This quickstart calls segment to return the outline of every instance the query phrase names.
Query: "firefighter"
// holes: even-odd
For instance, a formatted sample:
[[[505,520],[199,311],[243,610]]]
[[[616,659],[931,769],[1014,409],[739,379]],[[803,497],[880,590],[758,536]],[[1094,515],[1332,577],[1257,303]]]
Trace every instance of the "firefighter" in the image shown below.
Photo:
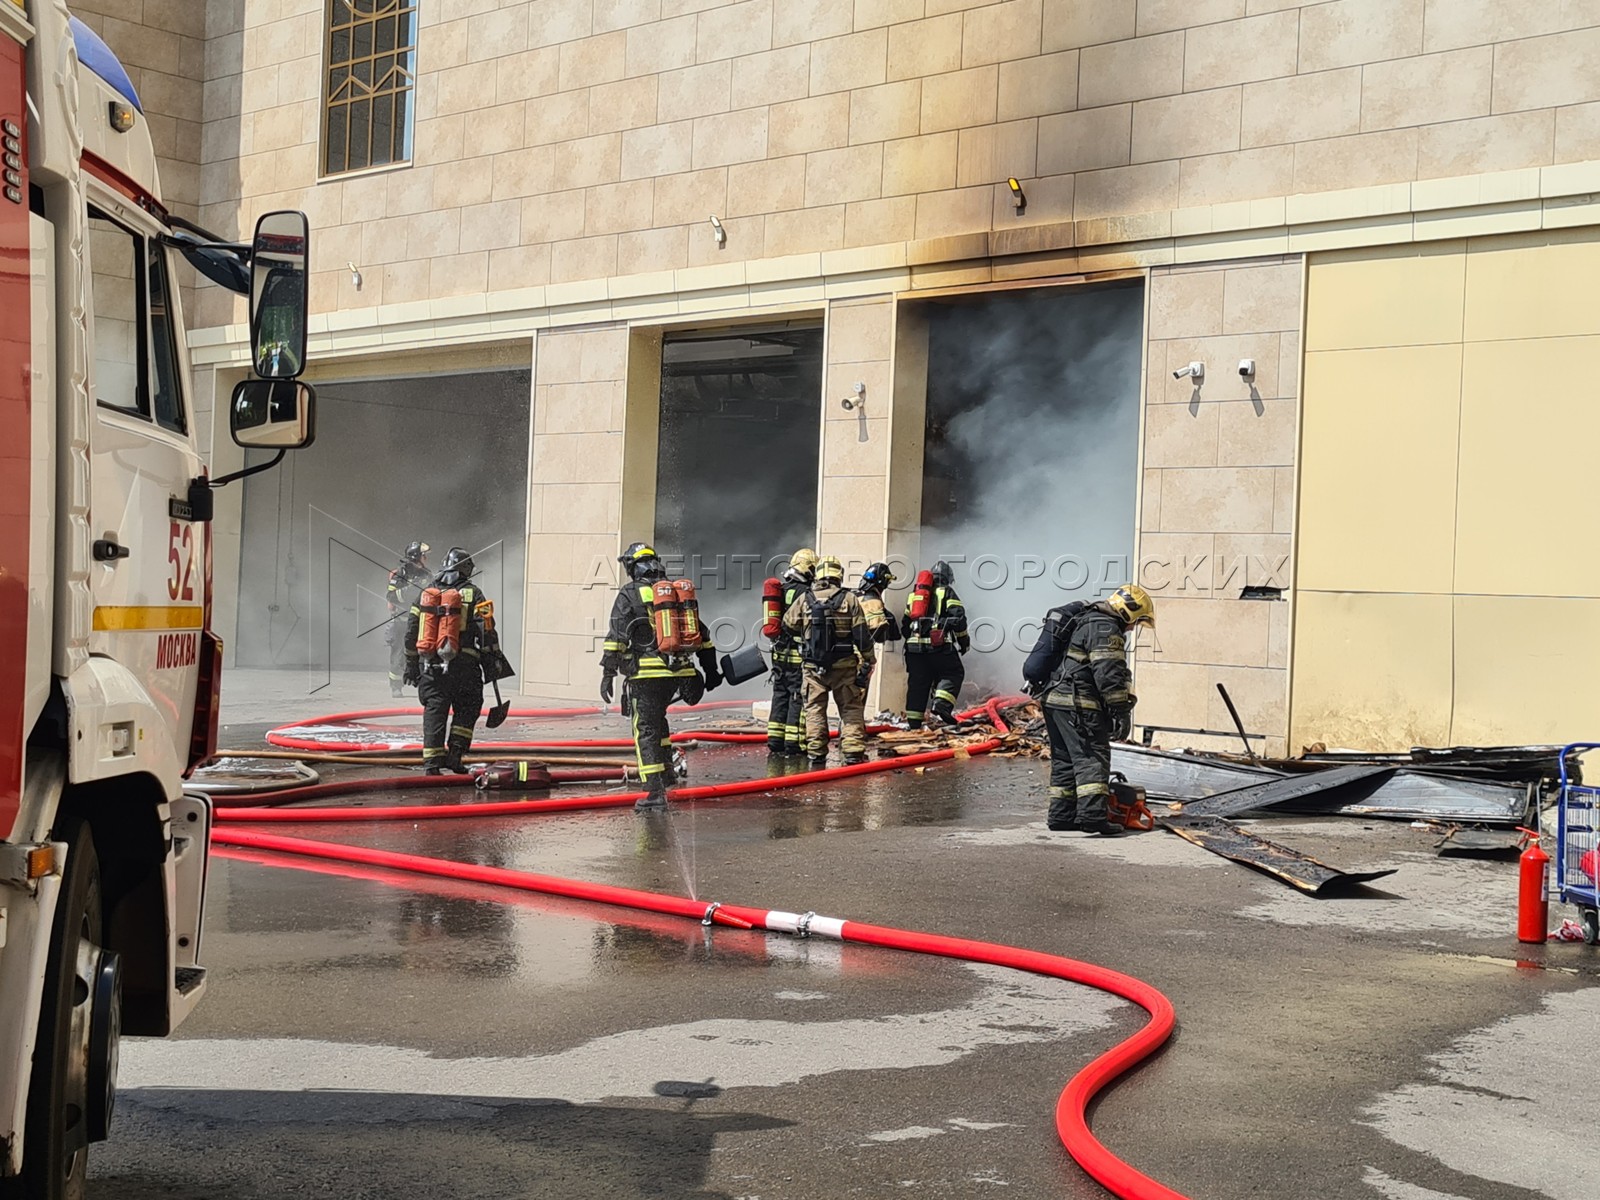
[[[893,642],[902,640],[902,631],[897,620],[884,604],[883,594],[896,579],[887,563],[875,562],[864,571],[855,591],[861,602],[875,643]]]
[[[1132,712],[1136,699],[1131,690],[1131,673],[1127,662],[1126,633],[1138,625],[1154,625],[1154,602],[1143,586],[1128,583],[1105,600],[1087,605],[1079,603],[1053,609],[1047,615],[1039,638],[1023,668],[1033,694],[1041,696],[1051,750],[1047,828],[1056,831],[1075,829],[1111,836],[1123,833],[1123,826],[1108,819],[1111,740],[1126,740],[1132,732]]]
[[[493,619],[493,605],[470,580],[476,566],[469,553],[461,547],[451,547],[432,586],[444,591],[457,590],[460,604],[450,612],[438,607],[431,613],[442,627],[457,621],[458,639],[454,653],[446,658],[442,648],[428,653],[417,648],[425,608],[419,601],[411,610],[406,636],[406,684],[416,684],[423,709],[424,774],[438,775],[447,770],[461,775],[468,772],[463,758],[470,747],[483,702],[485,658],[499,655],[499,642]]]
[[[805,680],[804,709],[807,753],[812,769],[826,766],[829,736],[828,703],[831,695],[840,713],[840,746],[845,764],[866,762],[864,709],[866,690],[875,661],[873,637],[859,596],[843,588],[843,569],[838,559],[830,556],[818,560],[813,588],[799,597],[784,615],[784,627],[799,643]]]
[[[920,574],[907,600],[904,633],[907,679],[905,714],[909,729],[921,729],[925,719],[932,725],[952,723],[965,672],[960,658],[971,648],[964,605],[952,586],[953,572],[948,563],[942,560],[936,562],[925,580]]]
[[[701,643],[690,652],[700,663],[700,673],[689,655],[663,655],[658,651],[653,616],[653,585],[666,577],[659,555],[645,542],[634,542],[618,558],[626,575],[613,606],[603,650],[600,695],[604,704],[612,703],[616,674],[624,675],[623,712],[630,713],[641,779],[648,792],[634,804],[637,811],[665,809],[672,755],[667,709],[679,694],[690,704],[697,703],[704,692],[714,690],[722,682],[712,641],[702,628]]]
[[[389,648],[389,681],[392,697],[402,697],[405,677],[407,619],[422,590],[432,581],[427,566],[428,543],[414,541],[408,545],[398,566],[389,574],[386,595],[389,617],[385,627],[385,640]]]
[[[798,756],[804,753],[802,740],[804,683],[800,650],[793,637],[784,632],[772,641],[772,691],[767,733],[769,754]],[[810,590],[818,560],[814,549],[803,548],[796,551],[781,579],[783,586],[782,609],[786,613],[799,597]]]

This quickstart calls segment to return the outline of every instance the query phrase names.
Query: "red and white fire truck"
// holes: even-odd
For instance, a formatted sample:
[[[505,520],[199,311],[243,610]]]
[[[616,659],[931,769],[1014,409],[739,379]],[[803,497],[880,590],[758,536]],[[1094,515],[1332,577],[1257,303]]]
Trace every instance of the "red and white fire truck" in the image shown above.
[[[167,213],[160,200],[154,151],[134,86],[113,53],[58,0],[0,0],[0,638],[0,1197],[81,1197],[89,1143],[108,1136],[120,1034],[165,1036],[187,1016],[206,987],[199,954],[210,813],[204,797],[184,794],[184,777],[214,752],[222,649],[210,628],[211,487],[198,447],[178,284],[186,261],[209,280],[249,294],[257,378],[239,384],[227,409],[236,442],[280,451],[262,470],[311,440],[314,396],[304,383],[308,233],[303,213],[267,214],[249,245],[227,243]]]

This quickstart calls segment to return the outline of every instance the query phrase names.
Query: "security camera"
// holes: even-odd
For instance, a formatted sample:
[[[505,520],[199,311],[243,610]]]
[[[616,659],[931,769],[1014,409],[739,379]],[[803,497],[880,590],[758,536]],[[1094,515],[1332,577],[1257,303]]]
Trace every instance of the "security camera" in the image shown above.
[[[857,382],[853,388],[853,395],[845,397],[840,402],[843,409],[850,411],[865,405],[866,385],[862,382]]]
[[[1180,369],[1173,371],[1173,379],[1181,379],[1187,377],[1192,377],[1197,385],[1202,382],[1205,374],[1205,367],[1203,362],[1195,361]]]
[[[1238,374],[1243,378],[1248,380],[1254,377],[1256,372],[1256,367],[1255,360],[1247,358],[1240,361],[1238,368]]]

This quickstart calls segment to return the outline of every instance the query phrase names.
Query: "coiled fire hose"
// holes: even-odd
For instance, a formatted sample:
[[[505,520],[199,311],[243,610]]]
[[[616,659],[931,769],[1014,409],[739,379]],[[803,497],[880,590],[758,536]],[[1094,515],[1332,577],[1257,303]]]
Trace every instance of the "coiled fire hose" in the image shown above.
[[[1090,986],[1144,1007],[1150,1018],[1140,1030],[1091,1061],[1068,1081],[1056,1104],[1056,1128],[1062,1144],[1084,1171],[1122,1200],[1187,1200],[1184,1196],[1119,1159],[1096,1138],[1087,1123],[1087,1107],[1108,1085],[1163,1047],[1176,1024],[1173,1005],[1158,989],[1131,976],[1067,957],[1000,944],[822,916],[740,906],[459,861],[231,828],[247,822],[338,822],[479,817],[630,805],[641,793],[462,805],[292,810],[228,807],[216,810],[212,839],[215,844],[381,868],[419,875],[472,882],[698,920],[705,924],[838,940],[1012,968]],[[674,789],[674,800],[711,799],[789,788],[990,752],[1004,744],[1001,736],[970,746],[766,779]],[[962,717],[986,713],[1002,736],[1010,730],[1001,712],[1003,702],[996,699]],[[351,790],[348,785],[330,784],[286,791]]]

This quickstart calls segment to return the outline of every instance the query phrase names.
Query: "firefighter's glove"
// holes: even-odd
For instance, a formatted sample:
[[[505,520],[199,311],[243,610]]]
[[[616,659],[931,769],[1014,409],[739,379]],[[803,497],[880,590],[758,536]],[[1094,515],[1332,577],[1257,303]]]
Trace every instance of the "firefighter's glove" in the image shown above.
[[[604,705],[609,705],[613,702],[615,677],[613,673],[607,672],[602,675],[599,693]]]
[[[706,692],[711,692],[723,683],[723,676],[718,668],[713,664],[704,667],[704,687]]]
[[[866,689],[869,685],[873,669],[873,664],[869,663],[862,663],[859,668],[855,678],[855,685],[861,689]]]
[[[1114,741],[1127,741],[1131,739],[1133,725],[1132,718],[1132,707],[1116,709],[1111,716],[1111,736]]]
[[[966,635],[961,635],[957,640],[958,650],[961,655],[965,655],[970,650],[970,638]]]
[[[405,686],[417,686],[420,681],[420,668],[419,661],[415,658],[407,658],[402,681]]]

